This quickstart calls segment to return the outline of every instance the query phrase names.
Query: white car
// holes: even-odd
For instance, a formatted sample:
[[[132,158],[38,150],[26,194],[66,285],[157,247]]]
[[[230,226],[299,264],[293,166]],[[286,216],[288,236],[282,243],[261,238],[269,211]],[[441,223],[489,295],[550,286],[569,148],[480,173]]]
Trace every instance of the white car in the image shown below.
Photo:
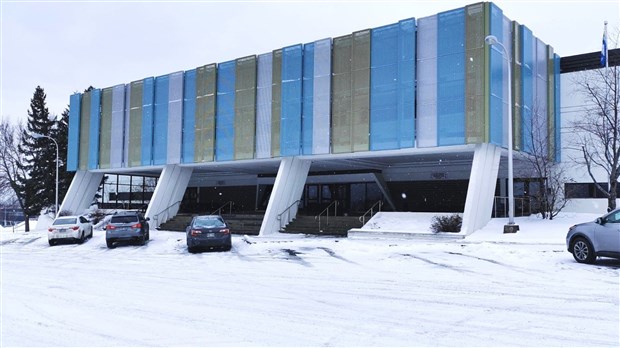
[[[93,235],[93,228],[91,223],[87,219],[82,216],[63,216],[56,218],[52,225],[48,229],[48,241],[50,246],[56,245],[60,241],[64,241],[68,240],[76,242],[80,244],[84,242],[86,238],[91,238]]]

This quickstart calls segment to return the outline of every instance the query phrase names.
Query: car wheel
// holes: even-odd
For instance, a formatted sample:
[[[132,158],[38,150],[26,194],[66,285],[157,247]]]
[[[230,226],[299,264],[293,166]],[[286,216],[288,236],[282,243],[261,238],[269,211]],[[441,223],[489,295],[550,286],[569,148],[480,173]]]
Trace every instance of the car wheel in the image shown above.
[[[232,246],[233,245],[229,244],[227,245],[222,249],[225,251],[230,251],[232,248]]]
[[[114,241],[112,240],[106,240],[107,247],[111,249],[112,249],[116,246],[114,246]]]
[[[85,237],[84,232],[82,232],[80,238],[78,240],[78,244],[83,244],[85,240]]]
[[[49,240],[49,245],[51,246],[55,246],[56,245],[56,241],[52,240]]]
[[[138,238],[138,244],[142,246],[144,246],[146,243],[146,236],[144,235]]]
[[[198,252],[198,249],[195,247],[189,247],[188,245],[188,252],[193,254]]]
[[[150,233],[151,232],[147,231],[145,239],[148,241],[150,238]]]
[[[593,247],[589,241],[584,238],[577,238],[573,243],[571,250],[575,260],[580,263],[586,263],[590,264],[594,262],[596,258],[595,252]]]

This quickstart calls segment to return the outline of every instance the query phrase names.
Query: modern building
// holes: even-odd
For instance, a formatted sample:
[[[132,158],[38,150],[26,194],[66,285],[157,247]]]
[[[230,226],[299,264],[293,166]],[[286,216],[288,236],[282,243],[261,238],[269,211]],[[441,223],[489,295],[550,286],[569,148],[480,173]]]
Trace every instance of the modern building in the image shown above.
[[[528,153],[532,145],[532,124],[543,124],[549,133],[548,150],[550,158],[560,159],[560,57],[524,25],[508,19],[497,5],[485,1],[420,19],[411,18],[376,28],[360,30],[351,34],[277,49],[270,52],[240,58],[72,95],[70,101],[68,169],[78,171],[60,210],[79,211],[88,208],[104,174],[136,175],[158,178],[145,212],[157,226],[183,210],[207,213],[230,201],[238,211],[258,211],[264,214],[260,234],[272,234],[298,214],[316,215],[331,204],[338,204],[338,214],[360,215],[380,199],[388,210],[463,213],[463,228],[468,234],[485,225],[491,217],[496,196],[507,196],[506,150],[508,139],[509,83],[512,90],[513,140],[515,151]],[[485,44],[486,35],[494,35],[507,50]]]
[[[617,91],[613,92],[616,87],[620,85],[620,81],[612,82],[613,78],[620,79],[618,72],[618,66],[620,66],[620,49],[609,49],[608,56],[608,68],[601,67],[600,58],[600,52],[586,53],[569,57],[562,58],[561,66],[562,102],[561,112],[562,116],[561,125],[563,148],[561,162],[567,164],[567,175],[571,180],[565,184],[567,197],[571,199],[563,211],[570,212],[582,212],[602,214],[606,212],[608,205],[608,199],[598,190],[583,161],[583,154],[577,145],[579,137],[585,134],[575,129],[573,123],[578,120],[582,120],[589,110],[600,110],[593,98],[583,91],[583,83],[585,78],[595,86],[606,80],[610,87],[604,87],[603,92],[607,89],[613,91],[607,95],[608,101],[615,99],[615,102],[609,102],[609,110],[613,115],[613,106],[617,106],[620,100]],[[610,176],[602,167],[595,165],[590,168],[595,179],[606,188]],[[620,200],[617,200],[616,206],[620,206]]]

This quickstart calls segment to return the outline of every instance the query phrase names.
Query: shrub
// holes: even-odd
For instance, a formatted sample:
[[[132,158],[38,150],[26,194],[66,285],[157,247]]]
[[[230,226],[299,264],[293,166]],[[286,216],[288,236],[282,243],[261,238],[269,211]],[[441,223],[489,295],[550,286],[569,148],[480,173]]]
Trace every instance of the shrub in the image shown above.
[[[443,232],[460,232],[462,225],[462,217],[458,214],[454,214],[447,216],[434,216],[432,220],[431,229],[434,233]]]
[[[89,218],[91,219],[91,223],[94,225],[98,224],[106,215],[106,214],[103,210],[97,209],[96,209],[89,214]]]

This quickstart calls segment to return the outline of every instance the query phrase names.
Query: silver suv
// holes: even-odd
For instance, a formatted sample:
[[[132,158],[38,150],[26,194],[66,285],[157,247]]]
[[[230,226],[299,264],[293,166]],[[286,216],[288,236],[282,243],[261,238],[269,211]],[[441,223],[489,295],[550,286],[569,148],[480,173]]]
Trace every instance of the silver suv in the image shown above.
[[[593,222],[582,223],[570,227],[566,239],[567,250],[572,253],[576,261],[582,263],[594,263],[597,257],[608,257],[620,259],[620,209],[617,209],[597,219]]]
[[[141,213],[130,211],[126,211],[122,212],[118,212],[111,217],[110,221],[106,226],[106,243],[109,248],[115,248],[115,242],[122,241],[133,241],[143,245],[149,240],[149,218],[145,218]]]

